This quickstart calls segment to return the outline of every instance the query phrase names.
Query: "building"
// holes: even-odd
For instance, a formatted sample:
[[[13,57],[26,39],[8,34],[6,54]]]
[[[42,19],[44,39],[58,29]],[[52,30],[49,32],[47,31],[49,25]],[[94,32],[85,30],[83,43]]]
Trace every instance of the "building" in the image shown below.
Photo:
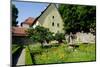
[[[41,11],[41,15],[35,19],[35,20],[32,25],[34,27],[38,26],[36,25],[42,26],[49,29],[49,30],[54,33],[61,32],[59,33],[64,33],[64,29],[63,31],[64,25],[63,27],[64,23],[60,14],[55,4],[49,4],[46,9],[42,12]]]
[[[59,33],[64,33],[63,27],[64,29],[63,25],[64,23],[58,10],[55,4],[49,4],[46,9],[42,12],[41,12],[40,16],[39,16],[35,19],[31,17],[27,18],[24,22],[21,23],[21,27],[29,28],[32,27],[34,28],[39,25],[40,26],[42,26],[49,29],[49,30],[54,33],[61,32]]]
[[[27,29],[31,28],[29,27],[35,28],[37,26],[42,26],[49,29],[51,32],[56,33],[58,32],[63,33],[64,32],[63,27],[64,22],[63,21],[59,12],[55,4],[49,4],[46,9],[42,12],[41,11],[40,17],[39,15],[36,19],[32,17],[27,18],[26,20],[21,23],[21,26],[16,27],[12,27],[12,43],[24,44],[33,43],[31,42],[33,41],[28,38],[27,37],[27,32],[26,34]]]
[[[64,29],[64,23],[62,18],[55,4],[49,4],[45,10],[41,12],[40,16],[39,16],[36,18],[34,18],[30,17],[26,19],[26,20],[22,22],[20,27],[12,27],[12,32],[13,42],[15,42],[16,41],[18,43],[23,43],[21,44],[25,43],[24,44],[28,43],[32,43],[32,40],[27,39],[27,33],[25,32],[28,28],[32,27],[30,28],[35,28],[37,26],[42,26],[49,29],[51,32],[55,33],[59,32],[60,33],[64,33],[63,27]],[[78,32],[74,35],[76,36],[75,41],[77,43],[95,43],[95,35],[88,33],[80,33]],[[66,37],[65,35],[66,41],[70,40],[68,39],[69,35],[67,35]],[[17,41],[18,40],[18,42]]]
[[[35,19],[36,18],[30,17],[28,18],[24,21],[21,23],[21,27],[28,28],[30,28],[32,25],[33,23],[34,25],[35,21],[34,23]],[[37,23],[38,23],[38,19],[36,22]],[[33,26],[33,27],[34,27],[35,26]]]

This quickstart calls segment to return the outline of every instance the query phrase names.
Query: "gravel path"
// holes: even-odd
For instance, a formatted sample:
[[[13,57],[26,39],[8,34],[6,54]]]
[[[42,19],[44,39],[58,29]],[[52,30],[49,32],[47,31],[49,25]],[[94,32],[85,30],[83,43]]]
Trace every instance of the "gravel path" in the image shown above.
[[[25,47],[22,51],[20,56],[16,65],[25,65]]]

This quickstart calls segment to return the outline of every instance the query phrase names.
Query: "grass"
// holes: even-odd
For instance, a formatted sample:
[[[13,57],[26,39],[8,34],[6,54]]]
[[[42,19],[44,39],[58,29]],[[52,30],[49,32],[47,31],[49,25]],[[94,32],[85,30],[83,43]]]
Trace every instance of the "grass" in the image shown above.
[[[42,52],[41,44],[40,43],[36,43],[36,45],[29,45],[29,47],[32,53],[37,53]]]
[[[32,60],[29,49],[28,48],[27,46],[25,49],[26,54],[25,52],[25,64],[28,65],[33,64],[32,61]]]
[[[39,43],[35,45],[30,45],[29,47],[32,53],[34,53],[34,57],[33,55],[35,62],[35,64],[45,64],[58,63],[69,62],[73,62],[88,61],[95,61],[96,60],[95,57],[96,57],[95,52],[95,44],[80,44],[79,48],[76,48],[73,52],[73,49],[72,48],[68,48],[67,44],[59,44],[61,45],[56,47],[56,46],[49,48],[41,48],[40,44]]]

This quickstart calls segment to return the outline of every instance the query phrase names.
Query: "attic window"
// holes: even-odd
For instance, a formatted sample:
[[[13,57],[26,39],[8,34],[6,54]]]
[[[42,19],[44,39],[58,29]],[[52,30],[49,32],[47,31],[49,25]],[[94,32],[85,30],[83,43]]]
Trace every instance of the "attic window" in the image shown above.
[[[54,19],[54,16],[51,17]]]
[[[54,22],[53,21],[52,26],[54,26]]]
[[[59,27],[59,23],[57,23],[57,27]]]

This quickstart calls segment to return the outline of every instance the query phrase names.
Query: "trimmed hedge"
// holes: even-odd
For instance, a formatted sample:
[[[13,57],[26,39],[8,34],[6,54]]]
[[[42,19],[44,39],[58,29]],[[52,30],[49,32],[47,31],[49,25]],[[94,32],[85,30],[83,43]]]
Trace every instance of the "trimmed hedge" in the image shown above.
[[[17,47],[16,48],[12,50],[12,54],[14,54],[20,47],[19,46]]]
[[[31,55],[29,50],[27,46],[26,48],[25,51],[26,52],[25,55],[25,64],[28,65],[34,64],[32,62],[32,60]]]
[[[22,46],[18,46],[12,50],[12,65],[16,65],[17,61],[16,61],[20,55],[21,52],[23,48]]]

